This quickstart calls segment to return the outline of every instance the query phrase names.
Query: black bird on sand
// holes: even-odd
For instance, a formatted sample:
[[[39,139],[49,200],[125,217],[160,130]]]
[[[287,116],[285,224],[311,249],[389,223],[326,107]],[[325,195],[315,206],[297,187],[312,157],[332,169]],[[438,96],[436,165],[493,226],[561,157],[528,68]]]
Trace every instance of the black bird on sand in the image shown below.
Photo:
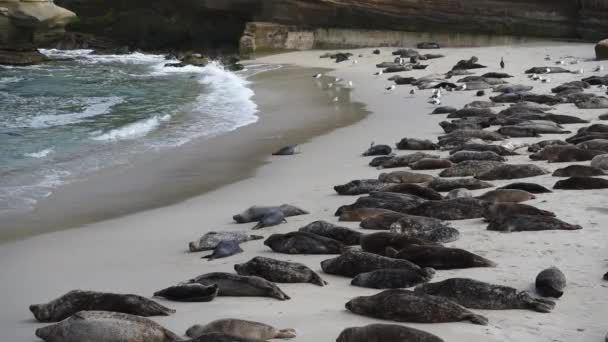
[[[500,65],[503,70],[505,67],[504,59],[501,57]]]

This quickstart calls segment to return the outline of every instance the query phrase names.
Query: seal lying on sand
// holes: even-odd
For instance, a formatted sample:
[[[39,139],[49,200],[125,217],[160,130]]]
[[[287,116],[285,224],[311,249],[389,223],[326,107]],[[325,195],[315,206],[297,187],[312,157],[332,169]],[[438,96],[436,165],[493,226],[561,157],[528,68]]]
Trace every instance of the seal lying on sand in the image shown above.
[[[442,195],[436,191],[427,187],[416,184],[404,183],[406,184],[402,184],[388,185],[381,190],[384,192],[389,192],[406,194],[410,194],[424,199],[431,200],[439,200],[443,199]]]
[[[211,250],[215,249],[220,242],[225,241],[233,241],[239,243],[248,242],[246,241],[263,239],[263,236],[255,235],[251,235],[246,233],[235,231],[227,231],[223,232],[209,232],[202,236],[199,240],[190,242],[189,245],[189,250],[192,252],[197,252],[202,251]]]
[[[572,190],[581,190],[600,189],[604,189],[608,188],[608,180],[602,178],[590,177],[572,177],[567,179],[556,182],[553,188],[555,189]]]
[[[563,295],[563,291],[566,286],[566,277],[559,269],[555,267],[551,267],[540,272],[537,276],[535,282],[535,286],[538,293],[539,294],[544,297],[550,297],[559,298]]]
[[[183,285],[172,286],[154,293],[154,296],[158,297],[162,297],[170,300],[182,302],[208,302],[213,300],[218,295],[219,287],[214,284],[209,286],[198,284],[181,284]]]
[[[484,194],[476,197],[478,199],[493,203],[499,203],[503,202],[518,203],[528,201],[536,198],[534,195],[526,191],[521,190],[509,189],[498,189],[487,192]]]
[[[262,257],[256,257],[245,263],[235,265],[234,268],[239,275],[252,276],[257,276],[273,282],[284,283],[311,283],[316,285],[323,286],[327,284],[318,274],[303,264],[278,260]]]
[[[372,143],[369,149],[365,151],[362,155],[365,156],[376,156],[387,155],[391,154],[392,150],[391,146],[385,145],[376,145]]]
[[[215,332],[210,333],[206,333],[201,335],[194,339],[186,341],[189,342],[259,342],[259,340],[253,339],[234,336],[228,335],[221,333]]]
[[[361,180],[353,180],[348,183],[340,185],[334,186],[334,190],[340,195],[357,195],[366,194],[373,191],[379,191],[384,188],[387,184],[384,180],[368,179],[363,179]]]
[[[410,165],[411,170],[428,170],[443,169],[448,168],[452,166],[452,161],[445,159],[436,159],[426,158],[418,161]]]
[[[412,291],[391,289],[372,296],[363,296],[354,298],[345,305],[347,309],[356,314],[378,318],[403,322],[426,323],[458,322],[468,320],[475,324],[488,325],[488,320],[484,316],[478,315],[455,303],[445,298],[422,294],[416,294]]]
[[[378,176],[380,181],[386,183],[423,183],[433,181],[434,177],[430,175],[405,171],[397,171],[389,173],[382,173]]]
[[[209,286],[215,284],[219,287],[218,296],[254,296],[275,298],[281,300],[287,300],[291,298],[274,284],[262,278],[253,276],[243,276],[227,273],[215,272],[202,275],[184,282],[184,284],[191,284],[196,283]]]
[[[278,208],[273,208],[268,211],[261,217],[259,221],[252,229],[255,230],[278,225],[282,223],[286,223],[285,216],[282,211]]]
[[[269,246],[274,252],[289,254],[340,254],[346,245],[336,240],[315,234],[304,232],[292,232],[285,234],[274,234],[272,235],[264,241],[264,245]]]
[[[339,221],[355,222],[359,222],[376,216],[382,214],[400,214],[392,210],[376,208],[357,208],[355,209],[342,211],[339,216]]]
[[[416,139],[406,138],[402,138],[396,145],[397,149],[402,150],[436,150],[440,147],[429,140]]]
[[[516,203],[496,203],[490,206],[489,206],[483,216],[487,221],[492,221],[501,222],[505,219],[517,215],[523,215],[544,216],[555,217],[555,214],[552,212],[536,208],[536,207],[524,204]]]
[[[336,216],[341,216],[343,212],[350,211],[361,208],[375,208],[386,209],[398,212],[405,212],[410,209],[412,209],[425,202],[425,200],[416,196],[403,194],[376,193],[376,195],[372,197],[373,196],[360,197],[353,204],[341,206],[335,213]]]
[[[379,168],[390,168],[407,167],[416,162],[422,159],[435,159],[440,157],[438,156],[425,153],[421,152],[417,152],[407,155],[397,156],[381,164]]]
[[[465,198],[469,198],[473,197],[472,193],[467,189],[461,188],[457,189],[456,189],[449,191],[445,198],[446,199],[451,200],[449,199]]]
[[[496,263],[480,256],[467,251],[466,250],[433,245],[409,245],[399,251],[389,247],[386,251],[387,256],[392,258],[408,260],[416,264],[421,267],[429,267],[437,269],[457,269],[481,267],[495,267]]]
[[[415,288],[415,293],[444,297],[449,299],[467,308],[475,309],[496,310],[525,309],[546,313],[550,312],[555,306],[555,302],[542,299],[536,299],[530,296],[530,294],[524,291],[520,292],[513,288],[505,286],[495,285],[471,279],[463,278],[452,278],[440,282],[424,284]]]
[[[497,167],[491,170],[475,176],[475,178],[482,180],[500,180],[524,178],[531,177],[548,174],[548,171],[536,165],[532,164],[506,164]]]
[[[473,178],[449,179],[436,178],[436,179],[429,183],[428,187],[436,191],[441,192],[448,192],[455,189],[460,189],[475,190],[494,187],[494,185],[490,183],[486,182]]]
[[[265,341],[271,339],[287,339],[296,337],[295,329],[290,328],[286,329],[277,329],[269,325],[256,322],[237,319],[221,319],[219,320],[213,321],[205,325],[195,325],[190,327],[186,332],[187,336],[194,339],[202,335],[209,333],[221,333],[230,336],[245,338],[257,341]]]
[[[372,342],[405,341],[428,342],[444,342],[442,339],[432,334],[416,329],[399,325],[387,324],[373,324],[361,327],[353,327],[344,329],[335,342]]]
[[[266,207],[260,206],[254,206],[237,215],[233,216],[234,221],[238,223],[243,223],[256,222],[263,218],[265,214],[272,210],[277,208],[280,209],[285,217],[295,216],[309,214],[307,211],[301,209],[291,205],[285,204],[279,206],[270,206]]]
[[[583,177],[602,176],[607,174],[601,169],[595,167],[583,165],[570,165],[570,166],[563,168],[558,169],[553,172],[552,176],[557,177]]]
[[[572,225],[550,216],[517,215],[507,217],[503,217],[501,221],[492,221],[486,229],[494,231],[512,232],[519,231],[530,231],[553,230],[579,230],[583,228],[579,225]]]
[[[417,244],[421,245],[428,244],[434,244],[432,242],[414,238],[407,237],[402,234],[390,232],[377,232],[379,233],[365,234],[361,239],[361,249],[365,252],[373,253],[375,254],[384,256],[387,246],[399,250],[413,244]]]
[[[348,251],[338,257],[332,259],[328,259],[321,262],[321,266],[323,271],[328,274],[339,275],[347,277],[354,277],[360,274],[381,269],[402,269],[417,273],[422,276],[434,274],[435,270],[428,268],[421,268],[415,264],[406,260],[401,260],[385,257],[370,253],[354,251]]]
[[[505,147],[500,145],[487,144],[483,144],[467,143],[469,144],[464,144],[450,151],[450,156],[457,152],[462,151],[476,151],[480,152],[489,151],[493,152],[501,156],[507,156],[516,155],[518,154],[509,149]]]
[[[211,261],[215,259],[227,257],[243,252],[238,243],[234,241],[221,241],[214,250],[212,254],[201,257],[209,260],[207,261]]]
[[[401,269],[382,269],[374,271],[359,274],[351,281],[351,285],[363,287],[380,289],[405,288],[414,286],[431,280],[433,275],[429,273],[423,274],[409,270]]]
[[[371,230],[389,230],[391,224],[395,222],[400,218],[406,215],[406,214],[394,212],[385,213],[366,218],[360,222],[360,228]]]
[[[496,189],[499,190],[505,190],[509,189],[514,190],[520,190],[525,191],[529,193],[536,194],[547,193],[551,193],[552,191],[540,185],[533,183],[529,183],[520,182],[516,183],[512,183],[502,187]]]
[[[356,231],[349,228],[344,227],[340,227],[325,221],[315,221],[299,229],[300,232],[305,232],[323,236],[332,239],[339,241],[349,246],[358,245],[360,244],[360,240],[362,233]]]
[[[490,151],[469,151],[463,150],[453,153],[449,158],[449,160],[454,163],[459,163],[465,161],[473,160],[484,161],[494,161],[503,162],[507,160],[503,156],[499,155],[494,152]]]
[[[505,164],[497,161],[475,160],[466,160],[458,163],[447,169],[446,169],[439,173],[439,177],[462,177],[475,176],[482,173],[486,172],[494,168]]]
[[[29,309],[39,322],[58,322],[67,318],[80,311],[109,311],[126,313],[145,317],[152,316],[167,316],[176,312],[175,310],[167,308],[149,299],[137,295],[127,294],[119,294],[77,290],[73,290],[64,295],[45,304],[38,304],[30,305]]]
[[[407,215],[400,218],[389,226],[392,233],[396,233],[410,239],[419,239],[435,243],[443,243],[452,242],[458,240],[460,236],[460,232],[456,229],[452,227],[447,223],[434,218],[411,215]]]
[[[139,316],[116,312],[100,311],[81,311],[59,323],[41,328],[36,330],[36,336],[48,342],[72,342],[95,341],[129,342],[134,341],[159,342],[168,342],[183,341],[182,338],[168,330],[151,320]]]
[[[472,198],[458,198],[453,200],[433,201],[428,201],[413,209],[407,211],[408,214],[413,215],[430,217],[443,220],[459,220],[481,218],[490,204],[487,202]]]
[[[272,154],[273,155],[278,156],[282,156],[298,154],[299,152],[297,149],[298,145],[288,145],[281,148]]]

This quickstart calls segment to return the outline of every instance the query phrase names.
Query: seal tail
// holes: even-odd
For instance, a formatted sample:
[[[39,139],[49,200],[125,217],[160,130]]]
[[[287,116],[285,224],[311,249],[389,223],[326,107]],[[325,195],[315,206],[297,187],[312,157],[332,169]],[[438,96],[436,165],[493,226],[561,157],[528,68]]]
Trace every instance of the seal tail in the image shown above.
[[[328,284],[325,280],[324,280],[315,272],[314,271],[311,279],[311,283],[322,287]]]
[[[489,321],[485,316],[480,315],[472,313],[471,313],[463,319],[468,320],[474,324],[483,325],[488,325]]]
[[[252,229],[254,230],[258,230],[264,228],[264,226],[262,222],[258,222]]]
[[[208,254],[210,255],[202,256],[201,259],[208,259],[208,261],[211,261],[215,259],[213,255],[214,254]]]
[[[476,267],[496,267],[498,264],[490,260],[480,256],[476,255],[474,255],[472,262],[473,266]]]
[[[264,239],[264,237],[259,235],[250,235],[250,239],[253,240],[257,240]]]
[[[289,328],[285,329],[280,329],[274,338],[283,339],[288,339],[297,337],[296,330],[292,328]]]
[[[168,316],[176,312],[176,310],[168,308],[155,302],[156,301],[148,300],[147,306],[144,313],[141,314],[141,316]]]

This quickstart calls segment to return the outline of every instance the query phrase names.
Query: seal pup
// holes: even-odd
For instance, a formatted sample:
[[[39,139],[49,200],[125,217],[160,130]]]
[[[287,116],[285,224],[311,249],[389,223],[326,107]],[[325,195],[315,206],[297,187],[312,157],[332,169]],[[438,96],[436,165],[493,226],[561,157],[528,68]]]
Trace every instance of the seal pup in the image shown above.
[[[424,294],[443,297],[447,298],[467,308],[475,309],[496,310],[526,309],[539,312],[548,313],[555,307],[555,302],[542,299],[535,299],[526,291],[519,291],[514,288],[492,284],[466,278],[451,278],[440,282],[424,284],[416,287],[414,292],[418,294]]]
[[[457,198],[457,199],[438,201],[428,201],[419,205],[419,206],[406,212],[411,215],[424,216],[444,220],[459,220],[481,218],[490,204],[487,202],[473,198]]]
[[[278,208],[273,208],[264,214],[257,224],[251,229],[256,230],[264,228],[278,225],[282,223],[287,223],[285,216],[282,211]]]
[[[264,245],[268,246],[275,252],[287,254],[340,254],[346,245],[336,240],[315,234],[304,232],[292,232],[285,234],[273,234],[264,241]]]
[[[209,286],[198,284],[181,284],[183,285],[172,286],[156,292],[154,294],[155,297],[162,297],[172,301],[185,302],[208,302],[213,300],[218,295],[219,287],[214,284]]]
[[[202,251],[211,250],[215,249],[220,242],[225,241],[234,241],[238,243],[248,242],[247,241],[263,239],[263,236],[256,235],[252,235],[245,233],[237,231],[228,231],[216,232],[212,231],[212,232],[207,233],[197,240],[189,243],[189,248],[190,252],[197,252]]]
[[[48,342],[68,342],[101,341],[126,342],[135,341],[158,342],[168,342],[183,341],[182,338],[151,320],[139,316],[116,312],[102,311],[80,311],[59,323],[37,329],[35,333],[37,337]]]
[[[208,259],[209,262],[215,259],[227,257],[243,252],[238,242],[232,241],[222,241],[217,245],[212,254],[207,255],[200,258]]]
[[[372,191],[379,191],[383,189],[386,185],[395,182],[388,182],[388,180],[382,179],[378,180],[374,179],[364,179],[360,180],[354,180],[349,182],[345,184],[339,185],[334,186],[334,190],[340,195],[356,195],[367,194]]]
[[[250,339],[256,341],[265,341],[271,339],[288,339],[296,337],[296,332],[294,328],[281,329],[277,329],[272,326],[258,322],[236,319],[219,319],[211,322],[205,325],[194,325],[187,329],[186,336],[195,339],[205,334],[212,333],[220,333],[230,336]]]
[[[350,250],[335,258],[325,260],[321,262],[322,269],[326,274],[338,275],[346,277],[354,277],[360,274],[382,269],[402,269],[417,273],[422,276],[432,274],[434,274],[435,270],[428,268],[422,268],[415,264],[406,260],[395,259],[382,256],[371,253],[355,251]]]
[[[552,191],[540,185],[533,183],[517,182],[519,183],[512,183],[502,187],[496,189],[499,190],[520,190],[525,191],[529,193],[535,194],[548,193],[552,193]]]
[[[542,175],[549,174],[549,171],[536,165],[532,164],[505,164],[485,172],[478,175],[474,177],[481,180],[503,180],[525,178],[538,176]]]
[[[469,321],[475,324],[488,325],[488,320],[484,316],[478,315],[468,310],[462,306],[445,298],[423,294],[415,294],[414,292],[406,290],[390,289],[371,296],[363,296],[357,297],[351,300],[345,305],[348,310],[356,314],[377,318],[402,322],[425,323],[435,323],[450,322]]]
[[[570,178],[556,182],[553,188],[555,189],[572,190],[583,190],[600,189],[604,189],[608,188],[608,180],[602,178],[590,177],[570,177]]]
[[[394,156],[393,155],[389,155],[387,156],[379,156],[374,158],[370,161],[368,165],[372,167],[378,167],[382,165],[383,163],[388,161],[394,158]]]
[[[563,295],[563,291],[566,286],[566,278],[564,274],[556,267],[551,267],[540,272],[537,276],[535,281],[535,285],[537,293],[543,297],[550,297],[559,298]]]
[[[311,283],[320,286],[324,286],[328,284],[318,274],[306,266],[300,263],[282,261],[264,257],[255,257],[248,262],[234,265],[234,268],[237,274],[247,276],[257,276],[273,282],[282,283]]]
[[[487,192],[482,195],[475,197],[475,198],[486,201],[492,203],[508,202],[513,203],[518,203],[528,201],[536,198],[534,195],[526,191],[514,189],[498,189]]]
[[[602,176],[607,174],[601,169],[595,167],[583,165],[570,165],[570,166],[563,168],[558,169],[553,172],[552,176],[557,177],[583,177]]]
[[[432,334],[416,329],[399,325],[389,324],[372,324],[362,327],[352,327],[344,329],[337,338],[336,342],[377,342],[400,341],[433,342],[444,342],[442,339]]]
[[[298,145],[294,145],[288,145],[283,147],[279,149],[273,153],[271,154],[277,156],[281,156],[294,155],[299,153],[298,148],[297,150]]]
[[[392,149],[390,146],[386,145],[377,145],[376,146],[374,142],[372,142],[369,149],[368,149],[361,155],[366,156],[377,156],[388,155],[392,153]]]
[[[216,284],[219,288],[218,296],[245,296],[268,297],[274,298],[280,300],[287,300],[291,298],[281,290],[281,289],[271,282],[259,277],[253,276],[244,276],[220,272],[214,272],[201,275],[186,281],[181,284],[192,284],[196,283],[208,286]]]
[[[379,255],[385,256],[386,248],[390,247],[399,250],[413,244],[418,244],[422,245],[427,244],[434,244],[432,242],[420,239],[408,237],[402,234],[391,232],[377,232],[379,233],[366,234],[361,239],[361,249],[365,252],[373,253]]]
[[[493,231],[511,232],[526,231],[558,230],[579,230],[583,228],[579,225],[572,225],[550,216],[520,215],[514,215],[512,216],[504,217],[500,220],[494,220],[488,225],[487,229]]]
[[[163,306],[151,300],[138,295],[126,294],[117,294],[91,291],[73,290],[56,299],[44,304],[38,304],[30,305],[29,309],[39,322],[58,322],[67,318],[75,314],[80,311],[110,311],[136,315],[144,317],[155,316],[168,316],[176,311]]]
[[[403,269],[382,269],[374,271],[359,274],[351,281],[351,285],[356,286],[369,288],[382,289],[407,288],[430,281],[432,278],[434,273],[429,272],[424,274]]]
[[[359,245],[362,233],[356,231],[349,228],[344,227],[340,227],[325,221],[315,221],[299,229],[300,232],[305,232],[319,235],[339,241],[349,246]]]
[[[360,222],[373,217],[383,214],[401,214],[392,210],[376,208],[357,208],[355,209],[342,211],[339,216],[339,221],[356,222]]]
[[[243,212],[239,214],[233,216],[234,221],[238,223],[244,223],[255,222],[259,221],[263,218],[265,214],[276,209],[280,209],[284,216],[288,217],[308,214],[310,213],[297,207],[288,204],[284,204],[279,206],[254,206],[249,208]]]
[[[497,264],[487,259],[475,254],[462,249],[445,247],[434,245],[417,245],[411,244],[400,250],[388,247],[385,254],[389,257],[411,261],[421,267],[428,267],[442,270],[449,269],[457,269],[483,267],[495,267]]]
[[[418,239],[434,243],[446,243],[458,240],[460,236],[460,232],[456,229],[450,226],[449,224],[437,219],[427,217],[411,215],[407,215],[400,218],[390,226],[390,231],[411,239]]]

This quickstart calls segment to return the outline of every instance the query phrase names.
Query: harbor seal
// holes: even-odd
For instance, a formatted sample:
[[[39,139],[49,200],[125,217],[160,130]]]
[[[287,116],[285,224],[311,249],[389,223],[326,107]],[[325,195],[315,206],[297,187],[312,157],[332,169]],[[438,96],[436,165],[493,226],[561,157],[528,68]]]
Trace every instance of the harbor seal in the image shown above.
[[[227,257],[243,252],[238,242],[232,241],[222,241],[217,245],[212,254],[207,255],[202,257],[211,261],[215,259]]]
[[[449,179],[436,178],[428,184],[428,187],[436,191],[441,192],[448,192],[455,189],[460,189],[475,190],[489,188],[494,187],[494,185],[490,183],[478,180],[479,179],[471,178]]]
[[[257,224],[251,229],[256,230],[264,228],[278,225],[282,223],[287,223],[285,216],[282,211],[278,208],[272,208],[264,214]]]
[[[488,151],[493,152],[501,156],[510,156],[518,154],[509,149],[501,145],[487,144],[467,143],[455,148],[450,151],[450,155],[460,151],[472,151],[483,152]]]
[[[384,163],[394,158],[394,156],[393,155],[390,155],[386,156],[379,156],[372,159],[368,164],[369,166],[373,167],[377,167],[381,166]]]
[[[207,333],[203,334],[196,338],[188,341],[189,342],[259,342],[259,340],[254,340],[254,339],[232,336],[221,333],[215,333]]]
[[[373,230],[390,230],[390,225],[396,221],[400,218],[407,215],[406,214],[394,212],[388,212],[390,213],[385,213],[366,218],[360,222],[360,226],[362,229]]]
[[[374,179],[364,179],[360,180],[354,180],[349,182],[345,184],[334,186],[334,190],[340,195],[356,195],[367,194],[372,191],[380,191],[389,183],[389,179],[382,179],[378,180]]]
[[[475,197],[475,198],[486,201],[492,203],[499,203],[503,202],[518,203],[528,201],[536,198],[534,195],[526,191],[513,189],[498,189],[487,192],[482,195]]]
[[[273,283],[262,278],[254,276],[244,276],[220,272],[214,272],[201,275],[185,282],[182,284],[192,284],[196,283],[208,286],[216,284],[219,288],[218,296],[245,296],[268,297],[274,298],[280,300],[287,300],[291,298]]]
[[[458,110],[457,108],[449,106],[442,106],[435,108],[431,114],[435,115],[436,114],[447,114],[452,113]]]
[[[517,182],[519,183],[512,183],[502,187],[496,189],[499,190],[519,190],[526,191],[526,192],[534,194],[551,193],[552,191],[540,185],[533,183]]]
[[[411,170],[428,170],[443,169],[448,168],[452,166],[452,161],[445,159],[436,159],[426,158],[418,161],[410,165]]]
[[[420,294],[424,294],[443,297],[453,301],[467,308],[475,309],[494,310],[504,310],[525,309],[539,312],[548,313],[555,307],[555,302],[542,299],[535,299],[526,291],[519,291],[514,288],[492,284],[466,278],[451,278],[440,282],[424,284],[416,287],[414,292]]]
[[[579,225],[572,225],[550,216],[522,215],[512,215],[514,216],[504,217],[500,220],[491,221],[487,228],[488,230],[495,231],[509,232],[530,231],[555,230],[579,230],[583,228]]]
[[[241,213],[233,216],[234,221],[238,223],[243,223],[256,222],[262,219],[266,213],[273,210],[277,208],[280,209],[284,216],[287,217],[310,214],[308,212],[297,207],[288,204],[284,204],[279,206],[253,206]]]
[[[530,160],[545,160],[549,162],[568,162],[587,161],[591,160],[598,155],[605,154],[606,152],[599,150],[582,149],[575,146],[567,145],[551,145],[545,147],[540,151],[529,156]]]
[[[469,198],[473,197],[472,193],[468,190],[463,188],[458,188],[460,189],[456,189],[449,191],[445,198],[446,199]]]
[[[433,176],[427,174],[415,173],[407,171],[396,171],[388,173],[380,173],[378,180],[385,183],[398,183],[402,184],[421,183],[431,182],[434,178]]]
[[[415,152],[415,153],[393,157],[392,159],[386,161],[379,166],[379,168],[392,168],[407,167],[416,162],[422,159],[428,158],[429,159],[434,159],[439,158],[439,156],[426,153],[422,152]]]
[[[208,302],[213,300],[218,295],[219,287],[214,284],[209,286],[198,284],[181,284],[183,285],[172,286],[156,292],[154,294],[155,297],[162,297],[172,301],[185,302]]]
[[[336,240],[341,242],[348,246],[360,245],[360,240],[362,233],[356,231],[349,228],[344,227],[340,227],[325,221],[315,221],[299,229],[300,232],[305,232],[314,234],[322,236]]]
[[[415,264],[406,260],[395,259],[382,256],[371,253],[355,251],[346,251],[345,253],[335,258],[325,260],[321,262],[322,269],[326,274],[338,275],[346,277],[354,277],[360,274],[383,269],[403,269],[420,274],[421,276],[434,274],[435,270],[428,268],[422,268]]]
[[[500,222],[509,217],[516,215],[548,216],[555,217],[555,214],[552,212],[536,208],[536,207],[524,204],[518,203],[495,203],[487,208],[487,209],[483,216],[487,221],[496,221]]]
[[[477,175],[475,178],[488,181],[495,180],[503,180],[525,178],[538,176],[542,175],[549,174],[549,171],[536,165],[532,164],[506,164],[497,167],[486,172]]]
[[[398,259],[402,259],[410,261],[421,267],[428,267],[441,270],[452,269],[458,269],[482,267],[496,267],[496,263],[480,256],[462,249],[445,247],[434,245],[417,245],[411,244],[400,250],[397,250],[389,247],[386,251],[387,256]]]
[[[409,183],[401,183],[403,184],[388,185],[381,190],[384,192],[389,192],[407,194],[413,195],[427,200],[439,200],[443,199],[442,195],[436,191],[427,187],[422,186],[417,184]]]
[[[429,241],[408,237],[402,234],[391,232],[377,232],[379,233],[366,234],[361,239],[361,248],[364,252],[373,253],[379,255],[385,256],[386,248],[390,247],[399,250],[411,244],[427,244],[432,243]]]
[[[116,312],[100,311],[80,311],[59,323],[37,329],[35,333],[37,337],[48,342],[72,342],[95,341],[129,342],[134,341],[159,342],[167,342],[182,341],[182,338],[151,320],[139,316]]]
[[[339,217],[339,221],[354,222],[360,222],[373,217],[383,214],[400,214],[392,210],[376,208],[357,208],[355,209],[342,211]]]
[[[475,160],[480,161],[495,161],[502,162],[506,161],[506,158],[491,151],[470,151],[462,150],[452,154],[448,159],[453,163],[459,163],[465,161]]]
[[[544,140],[533,144],[528,147],[528,152],[536,153],[548,146],[553,146],[551,145],[559,146],[570,145],[570,144],[562,140],[552,139],[550,140]]]
[[[419,272],[412,272],[411,270],[397,269],[382,269],[374,271],[359,274],[351,281],[351,285],[356,286],[369,288],[382,289],[406,288],[430,281],[432,279],[433,273],[430,272],[423,274]]]
[[[215,249],[220,242],[225,241],[234,241],[238,243],[248,242],[247,241],[263,239],[263,236],[249,234],[237,231],[227,231],[217,232],[213,231],[208,233],[207,233],[197,240],[189,243],[189,248],[190,252],[195,252],[211,250]]]
[[[299,153],[298,148],[297,150],[298,145],[294,145],[296,144],[292,145],[288,145],[281,148],[275,152],[271,155],[280,156],[294,155]]]
[[[264,245],[268,246],[275,252],[287,254],[340,254],[345,245],[339,241],[315,234],[304,232],[293,232],[285,234],[273,234],[264,241]]]
[[[237,264],[233,267],[238,275],[253,276],[257,276],[273,282],[282,283],[311,283],[320,286],[324,286],[328,284],[318,274],[306,266],[300,263],[282,261],[258,256],[245,263]]]
[[[343,212],[361,208],[375,208],[386,209],[398,212],[405,212],[410,209],[414,208],[427,201],[416,196],[403,194],[377,193],[373,193],[369,195],[377,194],[374,196],[359,197],[353,204],[341,206],[335,213],[336,216],[340,216]]]
[[[110,311],[136,315],[144,317],[155,316],[168,316],[176,311],[163,306],[151,300],[138,295],[126,294],[117,294],[91,291],[73,290],[56,299],[44,304],[38,304],[30,305],[29,309],[39,322],[58,322],[67,318],[75,314],[80,311]]]
[[[418,239],[435,243],[446,243],[458,240],[460,236],[460,232],[443,221],[433,218],[411,215],[405,215],[390,225],[390,231],[411,239]]]
[[[428,201],[413,209],[407,211],[408,214],[413,215],[430,217],[442,220],[459,220],[481,218],[490,204],[484,201],[472,198],[457,198],[457,199],[438,201]]]
[[[406,290],[390,289],[371,296],[363,296],[357,297],[351,300],[346,304],[346,308],[353,313],[376,318],[392,320],[402,322],[425,323],[435,323],[450,322],[469,321],[475,324],[488,325],[488,320],[484,316],[478,315],[468,310],[462,306],[445,298],[423,294],[415,294],[414,292]]]
[[[482,173],[486,172],[496,167],[505,164],[498,161],[476,160],[466,160],[468,161],[463,161],[456,164],[451,167],[444,170],[439,173],[439,177],[462,177],[475,176]]]
[[[402,150],[436,150],[440,147],[429,140],[416,139],[410,138],[404,138],[397,142],[396,145],[397,149]]]
[[[606,175],[605,171],[601,169],[595,167],[583,165],[570,165],[570,166],[563,168],[558,169],[553,172],[552,176],[557,177],[585,177],[602,176]]]
[[[376,145],[372,143],[369,149],[368,149],[361,155],[366,156],[376,156],[389,155],[392,153],[392,149],[390,146],[386,145]]]
[[[362,327],[352,327],[344,329],[337,338],[336,342],[372,342],[405,341],[428,342],[444,342],[442,339],[432,334],[416,329],[399,325],[387,324],[372,324]]]
[[[219,319],[211,322],[205,325],[194,325],[187,329],[186,336],[195,339],[205,334],[212,333],[220,333],[230,336],[250,339],[256,341],[265,341],[271,339],[288,339],[296,337],[296,332],[294,328],[281,329],[277,329],[272,326],[258,322],[236,319]]]
[[[537,293],[543,297],[550,297],[559,298],[563,295],[563,291],[566,286],[566,278],[564,274],[556,267],[551,267],[540,272],[537,276],[535,281],[535,285]]]
[[[608,180],[602,178],[592,177],[571,177],[564,180],[557,181],[554,186],[553,189],[572,190],[583,190],[600,189],[604,189],[608,188]]]

